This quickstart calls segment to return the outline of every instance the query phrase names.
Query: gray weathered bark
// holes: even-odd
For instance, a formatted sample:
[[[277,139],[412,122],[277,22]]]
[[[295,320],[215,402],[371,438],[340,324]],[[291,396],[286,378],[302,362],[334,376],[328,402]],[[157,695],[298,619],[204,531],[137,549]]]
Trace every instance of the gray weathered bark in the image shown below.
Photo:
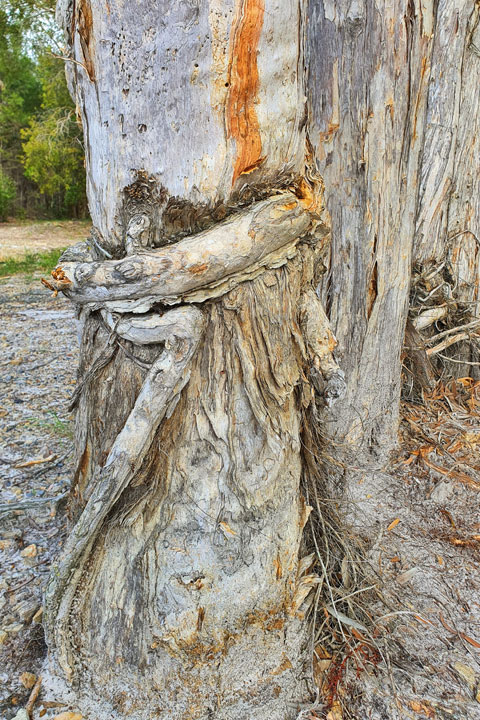
[[[447,314],[454,317],[453,326],[464,325],[480,317],[480,300],[478,291],[480,279],[480,182],[478,170],[480,159],[480,95],[478,91],[480,80],[480,39],[478,3],[440,0],[436,16],[435,39],[431,62],[431,79],[428,97],[427,121],[422,159],[421,177],[414,249],[414,257],[417,272],[429,276],[431,284],[428,290]],[[452,349],[453,360],[446,363],[450,374],[459,377],[467,375],[480,378],[480,355],[478,341],[457,343]],[[466,340],[470,334],[462,336],[456,334],[456,340]]]
[[[480,65],[476,41],[478,33],[478,3],[443,0],[435,4],[411,0],[387,3],[310,0],[307,43],[309,135],[314,148],[316,167],[325,182],[326,206],[331,215],[332,237],[330,256],[322,283],[322,298],[339,343],[336,354],[348,378],[348,394],[325,419],[332,442],[332,452],[340,460],[357,467],[363,462],[381,464],[396,441],[401,380],[401,356],[411,283],[411,267],[428,275],[436,267],[425,295],[438,285],[431,322],[457,310],[455,326],[479,318],[478,285],[480,280],[478,162],[478,76]],[[424,352],[424,363],[414,363],[428,384],[434,377]],[[452,374],[476,374],[475,365],[448,365]],[[460,353],[466,360],[479,360],[471,342]]]
[[[337,405],[328,427],[344,458],[355,453],[357,465],[361,455],[386,456],[396,441],[401,375],[401,355],[409,299],[412,240],[414,233],[431,50],[433,39],[434,4],[401,0],[383,3],[311,0],[309,8],[308,60],[309,133],[315,152],[317,167],[325,182],[327,208],[331,214],[332,240],[329,266],[322,285],[322,297],[339,341],[338,353],[348,378],[347,396]]]
[[[310,377],[328,407],[343,390],[343,376],[332,356],[335,340],[314,290],[318,265],[329,229],[323,211],[322,184],[312,166],[306,142],[303,55],[303,6],[295,2],[251,0],[169,3],[146,1],[141,5],[80,0],[58,7],[72,53],[70,79],[85,131],[89,202],[94,226],[91,241],[66,252],[48,285],[67,294],[79,307],[83,330],[77,409],[77,468],[72,495],[73,527],[51,576],[46,596],[46,630],[53,667],[77,688],[85,713],[93,696],[96,718],[102,699],[122,717],[291,719],[307,699],[308,655],[302,607],[316,579],[302,563],[302,531],[309,514],[299,490],[302,473],[302,422],[315,400]]]

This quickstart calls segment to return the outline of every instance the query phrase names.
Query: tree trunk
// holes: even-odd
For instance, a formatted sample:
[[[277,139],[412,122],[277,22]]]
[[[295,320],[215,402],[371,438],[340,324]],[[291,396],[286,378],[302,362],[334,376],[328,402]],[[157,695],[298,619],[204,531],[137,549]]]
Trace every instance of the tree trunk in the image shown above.
[[[480,279],[480,180],[478,170],[480,159],[480,95],[474,90],[480,83],[480,55],[479,6],[475,3],[439,0],[436,18],[436,27],[428,101],[427,124],[423,151],[414,250],[416,278],[429,277],[430,286],[424,288],[437,305],[443,306],[451,327],[463,326],[480,318],[480,301],[478,290]],[[480,377],[478,340],[469,334],[479,327],[475,325],[461,338],[461,333],[452,333],[460,342],[443,351],[443,360],[450,375]],[[419,305],[418,296],[411,299]]]
[[[336,408],[327,426],[344,458],[366,456],[368,460],[385,458],[396,441],[401,375],[401,357],[409,294],[412,238],[414,229],[432,38],[433,4],[401,0],[389,3],[311,0],[308,42],[309,75],[308,84],[310,137],[315,149],[318,170],[325,182],[327,207],[332,217],[332,241],[329,266],[322,285],[322,297],[339,342],[338,355],[348,378],[348,394]]]
[[[478,287],[480,276],[478,184],[478,93],[472,92],[480,67],[475,41],[478,34],[478,4],[443,0],[436,4],[402,0],[394,3],[310,1],[306,56],[307,60],[308,130],[316,160],[316,169],[324,180],[326,206],[331,216],[332,238],[330,256],[321,286],[321,297],[339,343],[336,355],[348,378],[346,397],[324,419],[332,455],[345,466],[358,466],[382,467],[397,437],[399,400],[402,374],[401,359],[410,292],[414,317],[432,306],[444,306],[452,327],[473,321],[479,316]],[[434,374],[423,351],[424,363],[414,362],[417,374],[431,380]],[[475,365],[448,364],[451,374],[476,374]],[[459,352],[467,361],[478,360],[475,344],[467,342]],[[417,291],[418,281],[438,267],[440,275],[434,271],[422,294]],[[340,493],[352,491],[351,500],[356,498],[355,481],[349,487],[344,473]],[[438,292],[423,306],[424,299],[436,285]],[[332,478],[340,474],[331,468]],[[412,287],[412,263],[415,268]]]
[[[252,0],[194,3],[142,2],[141,14],[135,4],[81,0],[58,7],[71,49],[70,82],[82,117],[86,148],[89,205],[94,225],[91,242],[67,252],[53,274],[52,287],[62,290],[79,306],[82,325],[76,440],[78,466],[72,489],[73,526],[47,589],[47,637],[54,666],[84,695],[83,708],[99,717],[101,698],[123,718],[293,718],[308,695],[307,626],[301,608],[316,579],[302,558],[302,531],[309,513],[299,489],[303,471],[302,424],[314,399],[310,376],[329,404],[342,391],[343,377],[330,354],[335,343],[314,290],[317,268],[328,229],[323,219],[322,188],[306,148],[303,73],[303,11],[296,1]]]

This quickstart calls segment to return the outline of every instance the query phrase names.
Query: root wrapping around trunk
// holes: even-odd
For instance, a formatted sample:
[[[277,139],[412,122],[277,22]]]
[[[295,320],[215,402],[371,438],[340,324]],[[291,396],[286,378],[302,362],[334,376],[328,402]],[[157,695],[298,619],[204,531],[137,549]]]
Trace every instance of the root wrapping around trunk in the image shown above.
[[[105,462],[93,482],[93,492],[84,510],[69,536],[60,558],[54,566],[46,592],[46,627],[47,637],[58,648],[62,648],[59,661],[68,678],[72,676],[70,652],[67,627],[70,607],[76,592],[83,569],[102,523],[127,487],[146,454],[156,431],[163,418],[171,414],[189,377],[189,364],[201,339],[204,323],[201,311],[191,307],[181,307],[170,311],[163,316],[156,316],[154,327],[148,327],[153,320],[151,315],[144,317],[143,342],[154,344],[165,342],[164,347],[150,369],[133,408],[124,426],[116,438]],[[137,320],[137,328],[142,325],[142,318]]]
[[[90,479],[91,494],[68,538],[60,558],[53,567],[45,598],[47,643],[55,652],[57,661],[70,682],[75,679],[75,629],[72,623],[103,527],[139,471],[162,421],[171,415],[194,370],[192,360],[204,337],[207,313],[194,306],[179,303],[200,303],[217,298],[272,269],[284,266],[291,257],[304,286],[297,296],[297,309],[301,332],[292,333],[301,349],[300,357],[310,365],[311,394],[320,393],[328,406],[345,391],[344,376],[332,356],[336,342],[323,309],[312,287],[313,253],[306,242],[300,249],[296,246],[318,221],[304,202],[290,193],[284,193],[240,211],[233,219],[165,248],[127,257],[118,261],[64,263],[53,272],[53,285],[85,309],[98,311],[111,332],[106,351],[87,374],[87,380],[112,357],[115,337],[140,346],[159,346],[159,352],[149,369],[134,405],[118,435],[114,438],[106,459]],[[247,394],[255,407],[259,394],[252,376]],[[250,339],[254,348],[258,339]],[[170,310],[165,305],[178,305]]]
[[[316,217],[310,213],[308,204],[291,193],[284,193],[257,203],[203,232],[186,238],[170,246],[129,256],[118,261],[90,262],[65,262],[55,269],[49,282],[56,291],[61,290],[77,304],[100,303],[110,310],[125,312],[145,312],[153,303],[176,304],[183,302],[201,302],[224,294],[242,282],[253,279],[267,267],[277,267],[285,263],[294,253],[296,244],[317,222]],[[137,306],[139,299],[143,299],[140,310]]]

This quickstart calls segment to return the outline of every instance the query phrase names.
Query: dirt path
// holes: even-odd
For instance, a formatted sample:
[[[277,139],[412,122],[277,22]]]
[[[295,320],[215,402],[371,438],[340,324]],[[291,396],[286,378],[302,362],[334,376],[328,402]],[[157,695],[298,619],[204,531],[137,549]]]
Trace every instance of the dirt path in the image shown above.
[[[20,258],[29,252],[34,253],[43,252],[57,248],[63,248],[87,237],[91,226],[91,221],[62,220],[60,221],[45,221],[34,223],[0,223],[0,261],[9,258]]]

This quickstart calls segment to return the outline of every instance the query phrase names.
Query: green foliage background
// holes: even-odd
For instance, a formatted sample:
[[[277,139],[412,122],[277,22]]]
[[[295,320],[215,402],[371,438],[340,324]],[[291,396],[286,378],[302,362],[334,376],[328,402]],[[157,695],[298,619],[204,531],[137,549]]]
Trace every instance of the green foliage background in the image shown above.
[[[54,55],[62,55],[61,37],[54,20],[55,0],[2,0],[0,11],[0,222],[10,215],[21,217],[84,217],[86,213],[84,154],[82,143],[82,132],[75,116],[75,110],[67,88],[63,61]]]

